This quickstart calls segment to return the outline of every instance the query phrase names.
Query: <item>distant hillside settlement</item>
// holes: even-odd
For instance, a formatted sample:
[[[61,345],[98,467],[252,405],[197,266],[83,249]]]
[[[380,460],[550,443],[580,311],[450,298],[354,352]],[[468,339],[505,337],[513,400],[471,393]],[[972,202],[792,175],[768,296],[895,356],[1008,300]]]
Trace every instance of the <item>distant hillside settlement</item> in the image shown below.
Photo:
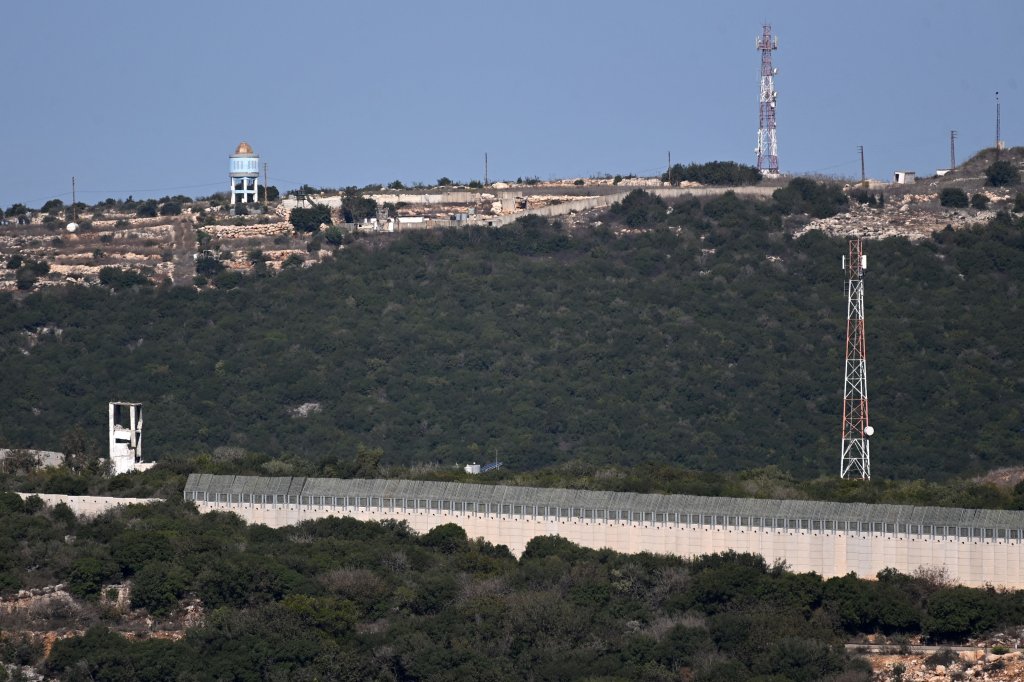
[[[600,213],[638,188],[669,201],[684,196],[711,196],[729,191],[767,198],[793,178],[773,175],[759,184],[735,187],[704,186],[694,182],[669,182],[664,178],[611,177],[541,182],[535,179],[456,186],[446,179],[436,187],[371,186],[360,190],[295,190],[279,200],[276,189],[244,190],[262,200],[236,204],[224,193],[196,200],[181,196],[142,201],[108,199],[93,206],[78,204],[71,208],[55,198],[36,211],[18,203],[6,210],[0,237],[0,290],[23,290],[63,284],[131,285],[143,282],[204,285],[219,273],[307,266],[329,257],[358,233],[383,233],[474,225],[500,227],[528,214],[557,218],[572,227],[586,228],[600,221]],[[985,169],[994,159],[994,150],[986,150],[952,171],[929,178],[917,178],[910,172],[896,173],[892,182],[847,183],[842,189],[850,198],[850,209],[838,215],[800,223],[796,235],[818,229],[834,235],[859,234],[870,239],[898,235],[917,240],[949,226],[956,229],[988,220],[998,210],[1021,210],[1018,185],[992,187],[986,183]],[[298,231],[291,219],[293,210],[323,206],[325,222]],[[1024,168],[1024,147],[1005,150],[1001,157],[1017,169]],[[964,205],[943,205],[940,195],[950,188],[963,191]],[[74,214],[74,227],[66,228]]]

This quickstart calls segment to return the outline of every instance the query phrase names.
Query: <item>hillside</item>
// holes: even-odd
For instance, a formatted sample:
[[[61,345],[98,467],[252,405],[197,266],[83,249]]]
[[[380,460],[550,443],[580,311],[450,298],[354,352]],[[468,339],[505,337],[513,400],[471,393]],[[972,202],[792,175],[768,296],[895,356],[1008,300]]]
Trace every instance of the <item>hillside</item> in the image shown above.
[[[597,463],[670,462],[717,472],[772,464],[803,478],[833,471],[836,464],[845,305],[839,260],[846,243],[817,232],[793,240],[782,226],[787,209],[780,204],[726,196],[704,202],[682,200],[670,208],[641,194],[604,218],[626,229],[568,230],[535,218],[501,230],[476,228],[362,238],[321,266],[244,279],[237,288],[199,293],[190,288],[60,288],[1,302],[0,361],[5,376],[0,432],[4,445],[58,450],[68,435],[99,449],[105,435],[105,402],[114,398],[146,403],[146,452],[151,456],[204,451],[225,445],[274,455],[287,454],[327,461],[350,458],[359,443],[384,449],[384,463],[459,462],[499,456],[516,470],[576,459]],[[1024,443],[1020,414],[1022,345],[1016,335],[1024,254],[1020,221],[1002,218],[983,228],[944,232],[919,244],[898,238],[869,243],[867,302],[875,476],[941,478],[1013,464]]]
[[[976,223],[989,221],[1000,211],[1021,211],[1020,196],[1023,187],[1019,184],[994,187],[989,184],[986,171],[996,160],[995,149],[987,149],[976,154],[945,175],[920,178],[914,183],[903,185],[890,184],[883,187],[873,186],[866,190],[854,184],[845,188],[852,200],[848,211],[812,221],[802,230],[818,230],[838,236],[858,235],[874,239],[901,236],[914,240],[931,238],[933,234],[946,228],[961,229]],[[940,194],[947,189],[961,190],[970,197],[983,196],[988,206],[982,209],[971,207],[956,208],[940,205]],[[1000,159],[1024,173],[1024,147],[1014,147],[1001,152]]]

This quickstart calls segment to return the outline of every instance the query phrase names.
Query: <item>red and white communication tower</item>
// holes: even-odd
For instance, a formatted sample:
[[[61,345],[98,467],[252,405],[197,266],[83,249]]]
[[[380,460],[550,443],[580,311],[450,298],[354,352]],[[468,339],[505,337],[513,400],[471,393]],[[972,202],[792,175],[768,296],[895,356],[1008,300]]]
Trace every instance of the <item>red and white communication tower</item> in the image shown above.
[[[772,34],[771,25],[763,24],[763,34],[756,38],[756,47],[761,53],[761,70],[758,138],[756,151],[757,157],[757,168],[764,174],[775,175],[779,173],[776,133],[776,104],[777,94],[774,88],[774,77],[778,72],[772,65],[772,51],[778,49],[778,38]]]
[[[847,275],[847,298],[848,304],[841,460],[841,479],[852,478],[870,479],[869,437],[873,434],[873,427],[869,424],[865,330],[864,317],[864,297],[863,274],[867,267],[867,258],[863,251],[862,240],[855,238],[849,242],[849,254],[843,258],[843,268]]]

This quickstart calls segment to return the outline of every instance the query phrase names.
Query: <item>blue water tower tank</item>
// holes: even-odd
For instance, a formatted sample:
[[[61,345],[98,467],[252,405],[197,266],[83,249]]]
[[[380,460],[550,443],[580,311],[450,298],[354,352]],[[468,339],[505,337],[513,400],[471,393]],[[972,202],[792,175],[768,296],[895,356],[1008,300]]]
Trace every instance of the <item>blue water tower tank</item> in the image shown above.
[[[251,146],[246,142],[241,142],[230,157],[231,204],[242,203],[255,203],[258,199],[259,155],[255,154]]]

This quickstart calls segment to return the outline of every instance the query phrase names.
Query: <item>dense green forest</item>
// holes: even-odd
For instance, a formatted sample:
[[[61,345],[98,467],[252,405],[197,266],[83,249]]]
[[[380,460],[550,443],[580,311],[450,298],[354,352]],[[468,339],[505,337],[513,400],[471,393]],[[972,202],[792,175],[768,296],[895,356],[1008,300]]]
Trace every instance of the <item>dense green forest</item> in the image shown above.
[[[745,200],[733,195],[667,204],[638,191],[606,214],[600,227],[572,230],[532,217],[502,229],[471,228],[358,239],[325,265],[243,278],[232,288],[199,293],[190,287],[54,288],[24,297],[0,297],[1,445],[58,450],[67,438],[99,448],[105,437],[106,403],[112,399],[145,402],[145,453],[154,457],[209,452],[222,445],[279,457],[349,459],[360,445],[382,449],[384,464],[500,459],[517,471],[570,461],[625,465],[670,463],[712,472],[773,466],[804,479],[837,469],[845,303],[840,258],[847,245],[818,232],[792,238],[800,214],[837,211],[842,195],[808,185],[781,191],[776,200]],[[1003,213],[986,226],[938,233],[933,240],[869,242],[866,299],[874,474],[880,478],[945,478],[1017,463],[1024,444],[1020,283],[1024,277],[1022,220]]]
[[[281,529],[247,525],[231,513],[201,514],[181,501],[118,509],[92,521],[77,518],[65,507],[45,508],[38,499],[0,495],[0,592],[62,582],[81,600],[74,608],[57,603],[6,617],[0,639],[0,660],[40,664],[42,643],[25,633],[75,627],[86,634],[58,641],[43,666],[47,674],[62,680],[437,680],[596,679],[731,681],[869,680],[867,662],[849,658],[841,642],[867,632],[903,636],[920,633],[931,641],[956,642],[1024,619],[1024,593],[948,586],[938,575],[908,576],[885,570],[873,581],[792,573],[752,555],[722,554],[692,559],[583,549],[557,537],[535,538],[518,561],[505,547],[468,539],[460,527],[446,524],[420,536],[397,522],[361,522],[348,518],[323,519]],[[205,610],[205,618],[177,641],[145,636],[152,630],[173,626],[185,608],[198,604]],[[132,584],[129,606],[115,607],[107,586],[128,579]],[[153,616],[155,625],[143,624],[138,614]],[[130,641],[114,630],[140,633]]]

